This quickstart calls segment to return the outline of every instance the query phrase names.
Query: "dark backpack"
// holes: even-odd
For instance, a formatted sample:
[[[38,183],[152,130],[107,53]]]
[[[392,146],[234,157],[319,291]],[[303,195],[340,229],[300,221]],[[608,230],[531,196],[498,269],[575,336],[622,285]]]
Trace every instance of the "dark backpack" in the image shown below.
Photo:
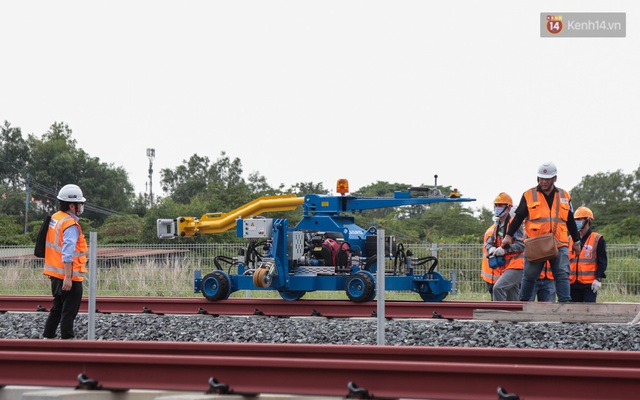
[[[36,243],[34,251],[34,255],[39,258],[45,258],[46,238],[51,218],[51,216],[47,215],[44,220],[41,226],[36,239]]]

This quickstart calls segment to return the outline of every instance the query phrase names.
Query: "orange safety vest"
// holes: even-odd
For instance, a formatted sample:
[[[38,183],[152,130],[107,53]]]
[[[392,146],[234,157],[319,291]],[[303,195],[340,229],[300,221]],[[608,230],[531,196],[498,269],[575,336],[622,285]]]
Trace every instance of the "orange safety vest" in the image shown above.
[[[568,246],[568,230],[566,224],[569,215],[570,207],[570,197],[569,193],[559,187],[554,195],[553,214],[549,207],[542,192],[538,192],[536,186],[524,193],[528,209],[528,216],[525,220],[525,240],[531,238],[555,231],[555,238],[558,247],[564,247]]]
[[[542,280],[545,279],[551,280],[555,279],[553,277],[552,270],[551,272],[549,261],[545,262],[544,266],[538,279]]]
[[[495,284],[498,279],[502,274],[504,270],[504,267],[501,267],[494,269],[489,268],[488,255],[486,248],[487,239],[493,234],[494,224],[486,230],[483,241],[483,254],[481,270],[481,276],[483,280],[490,284]]]
[[[81,282],[84,278],[83,274],[87,271],[85,267],[87,259],[86,255],[88,247],[80,225],[76,222],[74,218],[64,211],[59,211],[52,215],[46,237],[46,245],[43,274],[61,279],[65,278],[64,264],[62,260],[63,231],[74,225],[78,226],[79,235],[74,254],[72,265],[72,281],[77,281]]]
[[[576,283],[589,284],[593,282],[596,278],[597,266],[597,246],[602,235],[592,231],[591,233],[582,247],[579,257],[576,257],[575,252],[571,251],[570,260],[570,284]],[[570,237],[570,248],[572,248],[573,241]]]
[[[524,269],[524,252],[517,253],[505,253],[504,257],[505,261],[504,270],[513,269],[519,270],[520,269]],[[502,239],[499,235],[495,232],[495,238],[496,248],[501,246]],[[494,225],[492,231],[492,236],[497,229],[498,227]],[[507,228],[508,231],[508,225]]]

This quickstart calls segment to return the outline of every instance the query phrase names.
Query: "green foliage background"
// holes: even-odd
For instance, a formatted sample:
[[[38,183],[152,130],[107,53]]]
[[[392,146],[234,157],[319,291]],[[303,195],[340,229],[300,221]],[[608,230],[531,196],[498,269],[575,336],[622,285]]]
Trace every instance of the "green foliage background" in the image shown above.
[[[156,243],[156,219],[183,216],[199,217],[209,212],[228,212],[261,196],[285,194],[305,195],[330,193],[321,183],[300,182],[288,187],[271,187],[264,176],[254,172],[245,178],[241,160],[229,157],[223,150],[214,162],[206,155],[195,154],[174,168],[160,170],[162,193],[152,205],[143,194],[136,194],[125,170],[92,157],[77,146],[69,126],[62,122],[55,122],[40,137],[30,134],[25,138],[20,129],[5,121],[0,129],[0,245],[31,244],[43,218],[57,209],[56,193],[66,183],[77,183],[89,197],[81,222],[84,231],[97,230],[100,243]],[[406,243],[481,243],[483,233],[491,223],[491,210],[483,208],[474,212],[458,203],[423,205],[362,211],[355,216],[356,223],[364,228],[374,225],[381,227]],[[619,171],[588,175],[571,191],[574,207],[587,204],[597,216],[592,228],[603,234],[608,243],[640,243],[640,168],[627,176]],[[378,181],[351,194],[361,197],[392,197],[394,191],[408,189],[411,185]],[[191,239],[195,242],[232,242],[237,240],[234,230],[220,234],[201,236]],[[272,213],[273,218],[288,218],[291,226],[295,226],[302,214],[300,207],[295,211]],[[451,191],[451,187],[438,187],[445,195]]]

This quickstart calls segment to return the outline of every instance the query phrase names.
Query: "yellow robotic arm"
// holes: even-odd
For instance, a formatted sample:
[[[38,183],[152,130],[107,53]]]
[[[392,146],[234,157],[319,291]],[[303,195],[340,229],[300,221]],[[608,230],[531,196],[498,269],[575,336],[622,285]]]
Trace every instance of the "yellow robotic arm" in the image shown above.
[[[176,219],[157,219],[157,234],[160,239],[172,239],[176,237],[192,237],[201,234],[211,234],[224,232],[235,227],[237,218],[244,219],[248,217],[256,216],[262,213],[268,212],[289,211],[293,210],[304,202],[304,198],[293,195],[282,195],[278,196],[264,196],[250,202],[228,213],[207,213],[199,218],[193,217],[179,217]]]

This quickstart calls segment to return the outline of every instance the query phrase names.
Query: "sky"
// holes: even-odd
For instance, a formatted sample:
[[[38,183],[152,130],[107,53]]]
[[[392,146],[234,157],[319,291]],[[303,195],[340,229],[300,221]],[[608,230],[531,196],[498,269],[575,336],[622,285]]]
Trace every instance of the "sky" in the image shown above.
[[[639,168],[640,84],[640,1],[487,0],[429,1],[328,0],[322,1],[188,1],[148,0],[128,1],[4,1],[0,2],[2,55],[0,66],[0,120],[40,138],[54,122],[68,123],[79,148],[102,162],[126,169],[137,194],[147,191],[149,162],[145,149],[155,148],[153,193],[160,196],[160,169],[177,167],[196,153],[215,162],[223,153],[242,162],[245,177],[256,171],[273,187],[304,182],[321,183],[333,191],[338,178],[348,178],[352,191],[377,182],[433,186],[436,173],[439,185],[457,187],[464,197],[476,198],[469,208],[490,207],[498,192],[508,192],[517,203],[523,191],[535,185],[538,165],[549,160],[558,166],[557,186],[569,190],[579,184],[584,176],[621,170],[627,175]],[[540,14],[565,12],[626,12],[626,38],[541,38]]]

